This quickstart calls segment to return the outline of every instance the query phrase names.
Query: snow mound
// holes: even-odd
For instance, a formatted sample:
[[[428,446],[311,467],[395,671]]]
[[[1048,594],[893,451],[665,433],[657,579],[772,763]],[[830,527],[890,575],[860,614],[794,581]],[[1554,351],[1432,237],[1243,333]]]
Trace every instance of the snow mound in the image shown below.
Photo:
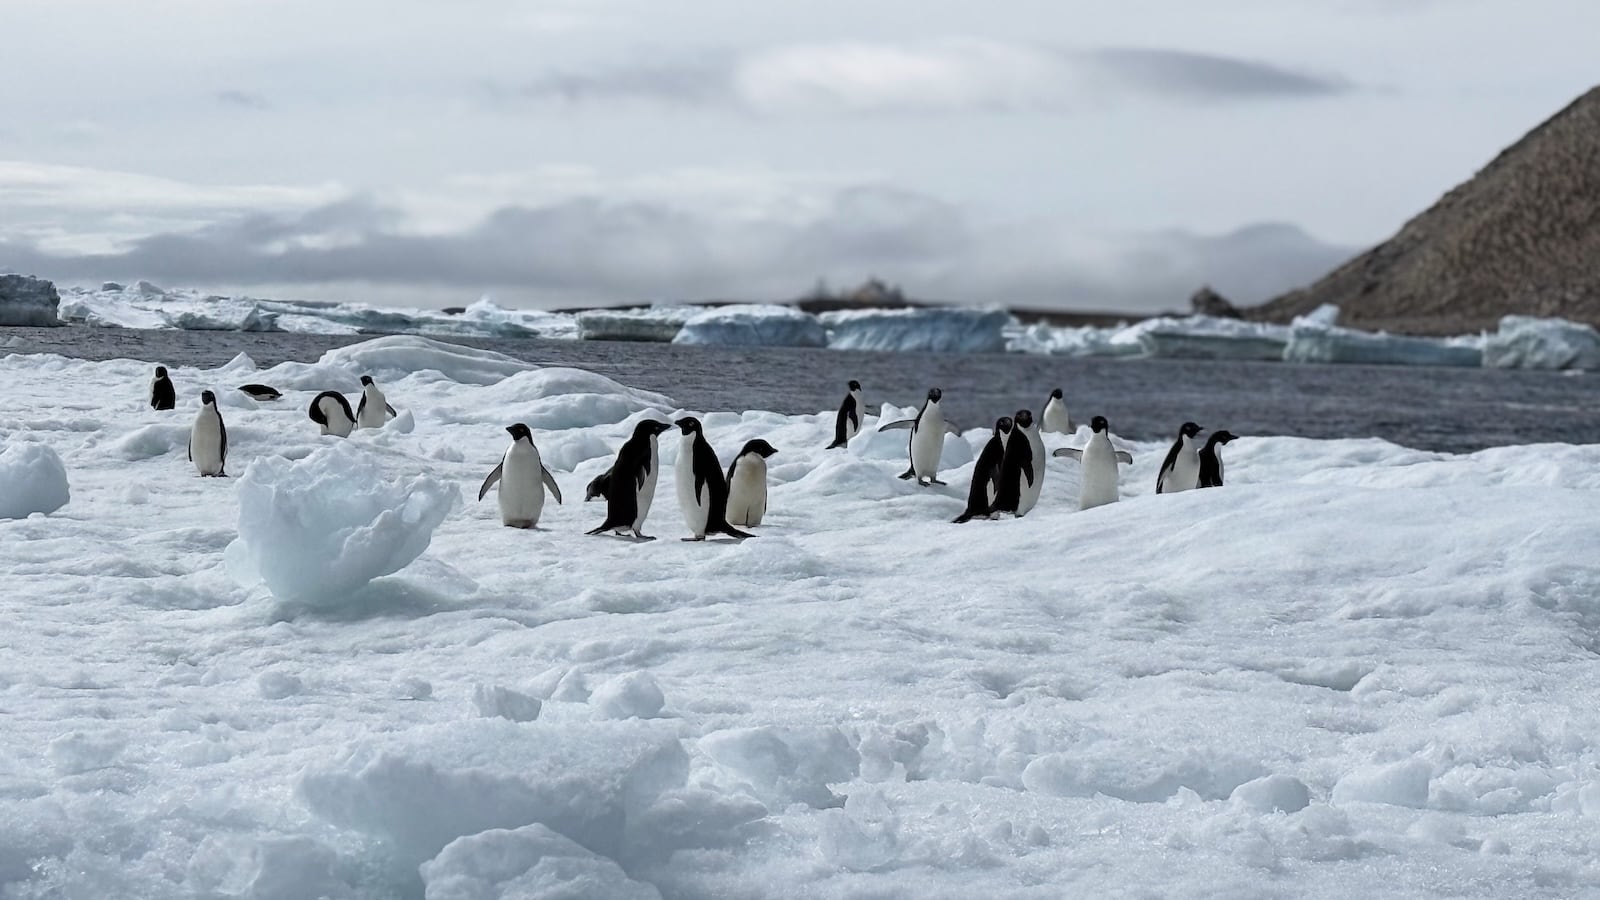
[[[391,479],[361,445],[340,441],[299,461],[263,456],[252,463],[238,483],[238,539],[227,548],[230,568],[241,582],[263,581],[277,599],[319,605],[336,604],[374,579],[400,570],[426,551],[433,532],[460,498],[457,486],[422,474],[407,480]]]
[[[789,728],[761,726],[725,730],[706,735],[697,746],[722,769],[728,787],[746,792],[772,809],[783,809],[794,802],[818,809],[837,806],[841,802],[828,785],[851,781],[860,770],[860,753],[838,729],[833,727]]]
[[[0,519],[21,519],[35,513],[49,514],[66,505],[71,497],[64,463],[54,449],[42,443],[12,443],[0,452]]]
[[[809,313],[789,307],[772,305],[735,305],[708,309],[697,314],[684,323],[673,339],[673,343],[692,345],[822,347],[828,345],[828,336],[820,321]]]
[[[64,324],[58,314],[60,299],[55,286],[47,280],[14,274],[0,274],[0,326],[59,326]]]
[[[654,886],[633,880],[612,860],[597,855],[543,825],[535,824],[511,830],[493,829],[451,841],[438,856],[420,866],[428,900],[576,900],[580,898],[614,898],[618,900],[660,900],[661,894]]]
[[[1288,341],[1281,358],[1287,362],[1378,364],[1465,367],[1479,367],[1482,363],[1483,354],[1476,338],[1458,338],[1444,339],[1390,335],[1383,332],[1373,333],[1335,326],[1304,316],[1290,325]]]
[[[1591,326],[1562,319],[1545,319],[1514,315],[1502,317],[1497,332],[1486,336],[1483,348],[1483,363],[1485,367],[1503,368],[1600,370],[1600,332]]]
[[[1015,321],[1008,311],[997,309],[928,307],[911,309],[880,309],[837,311],[822,314],[821,321],[828,331],[828,346],[834,349],[857,350],[944,352],[1003,352],[1007,349],[1005,332]]]
[[[491,385],[517,373],[535,369],[534,365],[494,351],[482,350],[411,335],[392,335],[333,349],[325,353],[319,361],[319,365],[343,370],[356,376],[370,373],[378,382],[396,381],[410,374],[426,370],[437,371],[446,379],[461,384]]]
[[[659,715],[665,703],[664,695],[654,679],[646,672],[639,671],[620,675],[604,683],[594,690],[588,701],[592,709],[600,716],[607,719],[652,718]]]
[[[1363,802],[1421,809],[1427,807],[1432,769],[1426,761],[1414,757],[1400,762],[1365,767],[1344,775],[1333,788],[1332,800],[1335,805]]]
[[[621,422],[633,415],[648,410],[671,410],[677,407],[671,399],[657,393],[629,388],[605,376],[584,370],[561,367],[551,367],[516,373],[478,391],[475,402],[463,408],[433,411],[447,421],[504,425],[518,421],[538,430],[572,429]]]
[[[1298,779],[1288,775],[1270,775],[1247,782],[1236,787],[1228,799],[1233,804],[1262,813],[1282,812],[1293,813],[1306,808],[1310,802],[1309,788]]]
[[[577,336],[582,340],[600,340],[662,342],[672,342],[683,326],[701,312],[700,308],[689,306],[658,306],[644,308],[622,309],[598,309],[582,311],[576,315]]]

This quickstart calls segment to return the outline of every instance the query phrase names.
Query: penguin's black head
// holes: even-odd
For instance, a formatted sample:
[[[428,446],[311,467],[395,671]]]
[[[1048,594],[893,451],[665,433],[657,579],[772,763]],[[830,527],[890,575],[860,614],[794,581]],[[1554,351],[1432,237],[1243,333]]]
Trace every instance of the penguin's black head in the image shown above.
[[[933,388],[928,391],[927,398],[929,401],[936,402],[940,402],[942,395],[942,391],[938,388]]]
[[[850,380],[848,383],[848,391],[859,391],[862,389],[859,381],[855,380]]]
[[[1236,438],[1237,436],[1224,429],[1212,433],[1209,438],[1208,443],[1215,444],[1225,444]]]
[[[765,458],[779,452],[764,439],[755,439],[746,443],[740,453],[741,456],[752,453],[756,453]]]
[[[1096,415],[1091,419],[1091,428],[1093,432],[1098,433],[1108,432],[1109,428],[1109,424],[1105,417]]]
[[[369,375],[362,375],[360,378],[360,383],[364,386],[369,386],[374,383],[372,377]]]
[[[995,435],[1007,434],[1012,430],[1013,422],[1010,417],[1000,417],[995,424]]]
[[[1060,388],[1056,388],[1051,391],[1050,398],[1059,400],[1063,398],[1063,390]]]
[[[700,421],[694,417],[684,417],[676,422],[682,433],[686,435],[700,433],[702,429]]]
[[[1192,422],[1185,422],[1180,429],[1180,435],[1186,437],[1193,438],[1200,432],[1201,427]]]
[[[673,426],[669,423],[655,420],[643,420],[636,424],[633,437],[651,437],[659,435]]]
[[[201,398],[203,405],[210,405],[214,406],[216,402],[215,394],[210,390],[206,390],[201,392]]]
[[[163,366],[157,366],[155,370],[155,377],[159,379],[164,379],[168,377],[167,369]]]
[[[516,423],[506,428],[506,431],[510,434],[514,441],[525,439],[531,440],[531,431],[524,423]]]
[[[1018,427],[1025,428],[1033,426],[1033,417],[1031,411],[1023,409],[1017,411],[1013,418],[1015,423]]]

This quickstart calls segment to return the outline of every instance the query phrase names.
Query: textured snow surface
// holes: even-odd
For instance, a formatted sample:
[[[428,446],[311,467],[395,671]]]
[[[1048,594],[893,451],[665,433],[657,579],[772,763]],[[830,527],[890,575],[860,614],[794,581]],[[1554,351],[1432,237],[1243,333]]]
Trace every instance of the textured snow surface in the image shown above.
[[[1040,505],[1025,518],[954,525],[986,423],[946,440],[942,488],[903,482],[906,432],[865,432],[845,450],[826,451],[834,417],[675,409],[670,401],[577,370],[521,369],[490,380],[503,358],[386,338],[311,366],[173,368],[180,407],[160,414],[144,403],[151,362],[5,356],[0,444],[55,450],[72,482],[72,501],[48,516],[0,520],[0,896],[26,898],[976,897],[1150,896],[1573,897],[1600,891],[1595,835],[1600,819],[1600,446],[1533,445],[1450,456],[1373,441],[1242,437],[1226,447],[1228,487],[1153,496],[1162,445],[1130,443],[1121,503],[1076,512],[1079,465],[1052,457]],[[678,442],[667,436],[648,543],[583,535],[604,513],[580,497],[639,418],[699,414],[722,461],[755,436],[774,443],[768,522],[751,541],[688,543],[671,481]],[[494,502],[472,499],[522,416],[567,499],[546,505],[538,531],[501,528]],[[412,424],[322,438],[304,412],[314,393],[368,364]],[[228,408],[231,479],[196,478],[183,450],[198,391],[248,381],[279,386],[283,401]],[[316,598],[288,601],[262,584],[238,582],[235,541]],[[911,396],[890,399],[889,419],[914,408]],[[1046,443],[1082,447],[1087,430]]]

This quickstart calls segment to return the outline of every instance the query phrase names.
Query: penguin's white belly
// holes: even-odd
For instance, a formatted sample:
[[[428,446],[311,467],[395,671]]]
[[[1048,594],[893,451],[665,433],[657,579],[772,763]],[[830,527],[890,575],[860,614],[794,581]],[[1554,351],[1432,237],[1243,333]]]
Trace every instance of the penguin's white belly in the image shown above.
[[[685,441],[679,452],[679,456],[675,468],[675,479],[678,500],[685,522],[694,537],[704,537],[709,515],[709,481],[696,493],[692,443]]]
[[[914,427],[910,442],[910,452],[912,468],[917,479],[932,478],[937,475],[944,439],[944,424],[942,416],[925,414],[919,427]]]
[[[341,437],[348,437],[352,430],[354,425],[353,421],[346,417],[342,407],[331,401],[325,400],[320,405],[320,409],[326,422],[321,425],[321,434],[331,434]]]
[[[1042,440],[1036,431],[1026,433],[1033,456],[1033,479],[1030,485],[1025,475],[1021,479],[1017,515],[1024,515],[1035,506],[1042,492],[1042,483],[1047,470],[1044,446]]]
[[[766,509],[766,480],[767,468],[765,460],[753,453],[736,463],[730,487],[728,506],[728,520],[732,525],[753,526],[760,525]]]
[[[1162,493],[1171,493],[1194,489],[1198,486],[1199,464],[1197,451],[1188,448],[1180,450],[1175,460],[1173,467],[1162,483]]]
[[[219,475],[223,472],[224,462],[222,456],[220,418],[208,408],[199,414],[191,430],[190,445],[190,454],[199,474],[209,476]]]
[[[533,526],[538,523],[544,503],[544,489],[542,477],[542,463],[537,451],[524,448],[518,444],[508,451],[503,461],[498,499],[503,525]]]
[[[1114,450],[1108,441],[1103,442],[1092,439],[1081,455],[1080,509],[1088,509],[1119,501],[1119,472]]]
[[[638,489],[636,496],[636,518],[633,524],[633,530],[637,532],[641,531],[653,501],[659,476],[659,470],[658,447],[652,438],[650,453],[650,468],[642,484]]]
[[[387,403],[385,395],[378,389],[369,387],[364,392],[365,404],[358,414],[356,424],[362,428],[378,428],[383,426],[387,420]]]
[[[1041,416],[1041,431],[1065,434],[1071,434],[1069,418],[1065,405],[1060,401],[1052,398],[1045,408]]]

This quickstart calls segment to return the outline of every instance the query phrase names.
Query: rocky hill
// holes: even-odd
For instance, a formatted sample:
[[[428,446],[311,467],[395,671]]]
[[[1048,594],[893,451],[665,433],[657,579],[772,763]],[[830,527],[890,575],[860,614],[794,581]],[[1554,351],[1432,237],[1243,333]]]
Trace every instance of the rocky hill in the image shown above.
[[[1600,325],[1600,88],[1594,88],[1503,152],[1476,175],[1409,222],[1392,238],[1346,263],[1316,283],[1244,312],[1252,320],[1284,321],[1328,302],[1342,307],[1341,325],[1424,334],[1458,333],[1491,326],[1507,313],[1563,317]]]

